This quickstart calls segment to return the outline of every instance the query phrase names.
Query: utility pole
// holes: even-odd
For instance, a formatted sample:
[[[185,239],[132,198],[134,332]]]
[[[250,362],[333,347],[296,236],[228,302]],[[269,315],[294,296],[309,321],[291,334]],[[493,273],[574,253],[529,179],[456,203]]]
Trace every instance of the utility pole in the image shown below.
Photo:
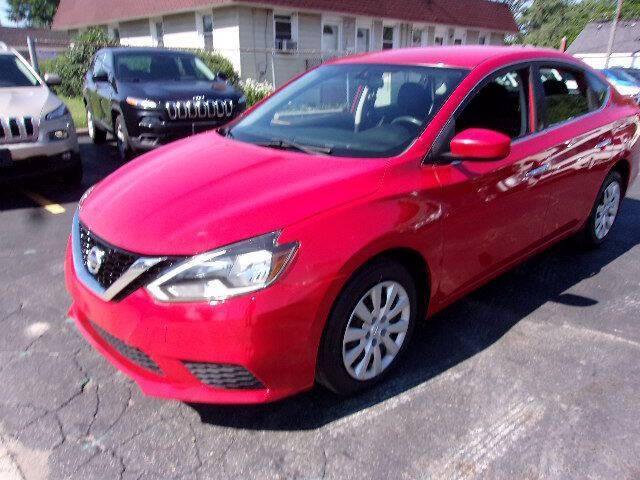
[[[605,68],[609,67],[610,58],[612,53],[615,39],[616,32],[619,20],[621,15],[621,11],[623,3],[623,0],[617,0],[617,7],[615,17],[612,24],[605,62]]]

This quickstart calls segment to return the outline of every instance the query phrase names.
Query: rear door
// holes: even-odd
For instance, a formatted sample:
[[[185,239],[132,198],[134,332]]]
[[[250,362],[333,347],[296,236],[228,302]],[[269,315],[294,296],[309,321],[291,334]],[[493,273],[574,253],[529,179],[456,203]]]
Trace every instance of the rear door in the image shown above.
[[[540,167],[539,148],[534,134],[535,112],[533,101],[532,72],[527,64],[498,72],[479,85],[460,108],[439,140],[441,150],[447,150],[451,139],[454,135],[469,128],[483,128],[505,133],[512,138],[511,152],[506,158],[494,161],[455,159],[434,167],[442,188],[443,200],[443,265],[439,293],[444,299],[455,297],[516,261],[540,243],[548,200],[531,180],[528,173]]]
[[[549,198],[549,206],[544,227],[544,236],[550,239],[575,229],[585,221],[591,209],[603,176],[591,166],[612,155],[613,143],[612,124],[603,109],[609,97],[609,87],[592,73],[574,65],[559,63],[544,63],[536,66],[536,90],[541,113],[538,127],[540,143],[546,157],[533,179]]]

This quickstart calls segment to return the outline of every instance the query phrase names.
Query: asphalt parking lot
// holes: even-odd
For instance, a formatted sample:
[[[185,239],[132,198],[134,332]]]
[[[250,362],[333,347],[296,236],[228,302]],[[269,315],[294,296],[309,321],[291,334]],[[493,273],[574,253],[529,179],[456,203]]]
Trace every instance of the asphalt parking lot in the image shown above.
[[[276,404],[253,407],[198,406],[148,398],[86,343],[66,316],[70,300],[63,284],[63,255],[75,205],[83,190],[119,166],[112,146],[92,147],[83,138],[82,151],[86,174],[83,188],[71,192],[55,185],[30,183],[0,190],[0,479],[321,479],[364,478],[387,479],[473,479],[477,478],[640,479],[640,189],[640,184],[629,193],[617,226],[603,250],[584,253],[567,241],[497,280],[418,328],[408,357],[395,377],[371,391],[350,399],[339,398],[319,389]]]

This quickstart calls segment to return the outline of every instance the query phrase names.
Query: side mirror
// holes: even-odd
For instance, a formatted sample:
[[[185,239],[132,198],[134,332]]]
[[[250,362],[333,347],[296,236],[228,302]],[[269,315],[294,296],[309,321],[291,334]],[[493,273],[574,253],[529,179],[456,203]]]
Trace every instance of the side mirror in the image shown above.
[[[44,76],[44,80],[45,82],[49,87],[62,85],[61,84],[61,80],[60,76],[54,73],[46,73]]]
[[[450,147],[451,155],[469,160],[499,160],[509,156],[511,149],[511,139],[507,135],[493,130],[476,128],[470,128],[459,133],[451,140]]]
[[[101,72],[92,76],[93,81],[96,82],[107,82],[109,81],[109,77],[107,73],[105,72]]]

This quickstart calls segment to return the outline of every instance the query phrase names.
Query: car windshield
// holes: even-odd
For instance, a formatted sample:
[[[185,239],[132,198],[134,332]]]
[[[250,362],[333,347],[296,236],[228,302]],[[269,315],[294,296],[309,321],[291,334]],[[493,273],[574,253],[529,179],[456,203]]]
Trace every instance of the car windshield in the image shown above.
[[[288,148],[302,151],[354,157],[389,157],[401,153],[417,138],[468,72],[467,70],[433,67],[361,64],[323,66],[307,74],[272,96],[230,130],[228,134],[238,140],[278,148]]]
[[[115,72],[117,80],[128,82],[173,81],[208,81],[216,79],[216,75],[196,56],[171,52],[128,52],[126,53],[116,53],[114,57],[115,61]]]
[[[0,88],[15,87],[31,87],[38,86],[40,83],[38,79],[34,76],[26,65],[15,55],[0,55]]]

